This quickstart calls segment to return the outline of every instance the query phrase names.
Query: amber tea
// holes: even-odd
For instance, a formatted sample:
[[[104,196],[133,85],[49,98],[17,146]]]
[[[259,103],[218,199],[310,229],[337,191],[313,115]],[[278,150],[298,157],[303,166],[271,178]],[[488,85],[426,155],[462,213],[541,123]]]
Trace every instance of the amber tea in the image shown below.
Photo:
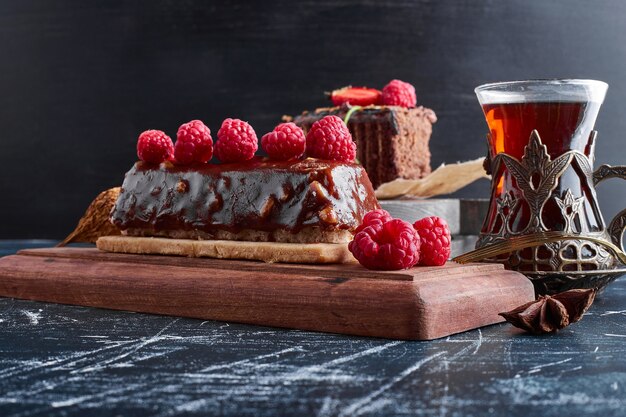
[[[576,150],[584,152],[595,121],[595,115],[599,112],[600,103],[590,102],[529,102],[484,104],[482,107],[490,129],[492,154],[505,152],[518,158],[522,157],[524,148],[528,143],[531,132],[537,130],[551,157],[557,156],[568,150]]]
[[[551,158],[555,158],[569,150],[575,150],[589,156],[592,150],[590,140],[596,116],[600,106],[600,102],[572,101],[548,101],[544,102],[523,102],[484,104],[483,109],[490,131],[490,151],[492,156],[502,152],[521,160],[532,131],[537,131]],[[565,172],[554,191],[557,196],[561,196],[568,190],[575,196],[590,195],[589,186],[581,181],[573,167],[571,172]],[[603,227],[601,217],[586,200],[581,201],[582,215],[575,219],[577,228],[581,231],[596,231]],[[542,214],[545,225],[555,230],[563,229],[565,220],[561,215],[558,203],[548,200]],[[529,220],[527,207],[521,205],[513,209],[510,217],[512,230],[520,230]],[[504,191],[512,189],[514,179],[505,171],[501,176],[494,192],[496,198],[501,198]],[[497,203],[494,198],[493,203]]]

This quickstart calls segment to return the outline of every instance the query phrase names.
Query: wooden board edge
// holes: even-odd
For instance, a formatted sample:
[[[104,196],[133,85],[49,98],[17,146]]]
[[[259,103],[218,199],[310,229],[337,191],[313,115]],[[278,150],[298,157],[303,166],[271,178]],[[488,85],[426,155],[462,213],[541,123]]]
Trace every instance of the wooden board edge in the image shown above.
[[[486,326],[504,322],[499,313],[511,310],[521,305],[536,299],[533,283],[521,273],[502,269],[496,276],[501,277],[506,277],[506,280],[498,281],[498,286],[493,291],[473,294],[469,292],[464,292],[466,297],[475,297],[476,302],[463,306],[457,299],[433,298],[427,300],[418,292],[419,303],[422,308],[425,303],[438,304],[437,308],[430,306],[431,311],[438,311],[439,314],[430,315],[423,324],[424,331],[422,335],[423,340],[432,340]],[[476,320],[472,325],[464,325],[462,321],[452,319],[456,315],[469,315]],[[494,275],[489,275],[478,273],[471,278],[477,281],[494,282]],[[457,323],[457,327],[452,327],[442,333],[438,328],[439,320],[444,320],[448,323]]]
[[[50,258],[14,255],[0,259],[0,296],[63,304],[210,320],[361,336],[405,340],[417,340],[412,331],[416,317],[410,306],[413,302],[409,288],[412,283],[403,281],[361,280],[346,280],[321,277],[310,277],[304,280],[295,276],[282,276],[276,273],[261,277],[250,271],[224,270],[228,275],[205,272],[198,268],[185,274],[187,283],[182,286],[158,265],[143,265],[112,262],[105,269],[99,263],[87,260],[60,258],[50,262]]]

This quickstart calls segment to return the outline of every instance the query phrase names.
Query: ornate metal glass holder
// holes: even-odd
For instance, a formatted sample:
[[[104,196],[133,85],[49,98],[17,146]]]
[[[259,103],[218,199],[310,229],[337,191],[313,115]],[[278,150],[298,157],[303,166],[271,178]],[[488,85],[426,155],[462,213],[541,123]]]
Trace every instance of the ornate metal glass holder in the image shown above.
[[[537,294],[555,293],[573,288],[602,288],[619,276],[626,273],[626,259],[622,239],[626,225],[626,209],[622,211],[606,226],[599,210],[595,187],[599,182],[615,177],[626,179],[626,166],[612,167],[606,164],[593,172],[593,154],[596,132],[591,132],[584,153],[577,150],[569,150],[555,157],[551,157],[538,132],[534,130],[520,160],[504,152],[492,156],[490,151],[485,163],[485,168],[492,176],[492,202],[477,245],[477,250],[457,258],[459,262],[478,261],[502,262],[506,268],[520,271],[533,281]],[[503,177],[508,179],[508,186],[498,193],[495,187],[502,187]],[[569,181],[574,184],[573,189],[566,187]]]

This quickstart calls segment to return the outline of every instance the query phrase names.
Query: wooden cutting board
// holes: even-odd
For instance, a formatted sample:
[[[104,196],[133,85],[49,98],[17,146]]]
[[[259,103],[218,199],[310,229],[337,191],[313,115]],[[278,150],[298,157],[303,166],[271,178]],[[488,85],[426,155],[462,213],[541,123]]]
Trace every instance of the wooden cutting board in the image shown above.
[[[326,265],[266,264],[261,262],[108,253],[89,248],[24,249],[17,254],[0,258],[0,296],[86,306],[299,329],[396,339],[425,340],[438,338],[502,321],[498,314],[535,299],[533,287],[530,281],[521,274],[505,270],[498,264],[476,264],[460,265],[452,262],[442,267],[419,267],[404,271],[369,271],[358,265]]]

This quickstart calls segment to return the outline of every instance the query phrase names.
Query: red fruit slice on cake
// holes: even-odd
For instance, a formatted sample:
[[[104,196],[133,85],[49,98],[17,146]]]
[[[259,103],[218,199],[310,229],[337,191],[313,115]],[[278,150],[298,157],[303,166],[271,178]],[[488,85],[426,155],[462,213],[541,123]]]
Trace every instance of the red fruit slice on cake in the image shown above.
[[[380,103],[382,93],[380,90],[364,87],[356,87],[348,86],[332,91],[330,95],[331,100],[335,106],[338,106],[347,103],[354,105],[366,106]]]

